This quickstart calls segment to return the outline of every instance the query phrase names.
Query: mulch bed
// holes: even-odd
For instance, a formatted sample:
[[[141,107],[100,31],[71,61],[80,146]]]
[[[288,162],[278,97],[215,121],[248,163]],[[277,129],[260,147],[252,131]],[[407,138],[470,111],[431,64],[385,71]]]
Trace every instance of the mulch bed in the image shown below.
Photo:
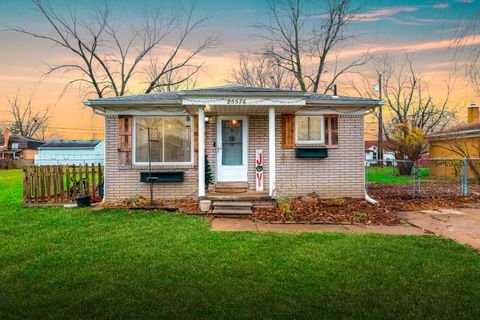
[[[276,221],[285,222],[308,222],[325,223],[346,224],[359,223],[357,224],[394,225],[400,225],[402,222],[396,215],[385,208],[370,204],[364,200],[347,198],[335,199],[324,199],[319,197],[314,193],[305,196],[294,198],[290,200],[290,212],[284,213],[280,208],[270,209],[263,208],[255,209],[249,219],[272,222]]]
[[[161,210],[169,212],[175,212],[179,211],[185,213],[201,213],[198,201],[191,198],[186,198],[174,200],[155,200],[151,203],[149,199],[147,199],[141,196],[115,201],[110,201],[103,204],[103,207],[108,208],[124,208],[132,210]]]
[[[351,224],[396,225],[404,223],[395,212],[407,211],[433,210],[443,208],[462,208],[473,202],[480,203],[480,185],[473,184],[469,185],[470,195],[466,197],[461,194],[460,183],[438,182],[422,183],[422,193],[417,193],[413,196],[413,184],[369,184],[369,196],[378,201],[378,205],[373,205],[361,199],[344,198],[340,199],[323,199],[314,193],[301,197],[291,199],[289,203],[289,210],[285,211],[279,208],[271,209],[260,208],[255,210],[249,219],[273,222],[293,222],[306,223],[304,222]]]
[[[469,186],[471,195],[467,197],[461,195],[459,183],[439,182],[432,183],[422,183],[422,192],[413,194],[413,186],[409,184],[380,184],[370,183],[368,192],[371,197],[378,201],[378,205],[373,205],[362,199],[345,198],[333,199],[324,199],[313,193],[300,197],[290,199],[288,210],[277,208],[258,208],[253,210],[253,214],[248,219],[271,222],[322,223],[345,224],[399,225],[405,223],[397,216],[396,212],[403,211],[416,211],[446,208],[461,208],[466,207],[468,202],[480,203],[480,185],[473,184]],[[162,210],[167,211],[200,214],[199,201],[189,198],[174,200],[156,200],[152,203],[146,198],[140,196],[128,199],[105,203],[102,207],[113,208],[125,208],[135,210]]]
[[[414,198],[412,184],[402,185],[370,184],[368,194],[376,200],[379,201],[380,205],[391,211],[409,211],[432,210],[443,208],[461,208],[466,207],[468,202],[480,202],[480,186],[475,184],[470,184],[470,195],[465,197],[461,194],[460,183],[439,182],[423,183],[422,184],[420,193],[416,192]]]

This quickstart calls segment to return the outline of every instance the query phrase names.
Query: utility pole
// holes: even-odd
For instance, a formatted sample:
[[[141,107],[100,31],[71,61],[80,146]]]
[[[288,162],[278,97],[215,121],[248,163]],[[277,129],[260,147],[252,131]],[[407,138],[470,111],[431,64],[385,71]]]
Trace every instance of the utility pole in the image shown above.
[[[382,111],[383,107],[383,104],[380,104],[379,108],[378,121],[378,142],[377,159],[382,159],[381,163],[378,164],[383,167],[383,115]],[[378,87],[379,99],[381,102],[382,98],[382,75],[383,74],[379,73],[378,78]]]

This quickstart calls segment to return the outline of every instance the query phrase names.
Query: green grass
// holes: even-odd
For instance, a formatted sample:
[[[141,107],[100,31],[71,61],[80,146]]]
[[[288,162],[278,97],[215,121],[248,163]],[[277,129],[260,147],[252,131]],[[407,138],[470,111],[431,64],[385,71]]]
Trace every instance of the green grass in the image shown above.
[[[366,319],[471,319],[480,317],[480,258],[473,249],[435,236],[346,235],[342,234],[212,233],[204,218],[156,212],[47,208],[21,208],[20,171],[0,171],[0,319],[46,318],[51,319],[84,318],[122,319],[126,318],[205,319],[217,318],[228,319],[254,318],[259,319],[317,319],[321,318]]]
[[[404,184],[413,182],[413,176],[400,176],[398,168],[394,167],[375,167],[371,166],[366,168],[369,182],[381,183],[390,184]],[[433,181],[434,179],[430,177],[430,168],[420,168],[420,170],[422,181]]]

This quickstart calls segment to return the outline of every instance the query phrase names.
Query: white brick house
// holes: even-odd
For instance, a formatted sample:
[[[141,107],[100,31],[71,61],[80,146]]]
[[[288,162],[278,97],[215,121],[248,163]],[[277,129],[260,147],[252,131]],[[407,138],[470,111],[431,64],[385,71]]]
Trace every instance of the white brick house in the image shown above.
[[[314,192],[324,197],[364,197],[364,112],[379,105],[379,100],[353,97],[342,97],[286,90],[229,85],[218,87],[88,100],[85,104],[105,116],[105,195],[107,200],[131,197],[137,195],[149,196],[150,178],[154,176],[153,192],[155,198],[207,197],[234,184],[241,184],[249,195],[256,193],[271,197],[277,193],[290,197]],[[209,161],[215,183],[205,190],[205,156]],[[263,166],[256,166],[256,157],[262,155]],[[263,191],[258,185],[263,181]]]

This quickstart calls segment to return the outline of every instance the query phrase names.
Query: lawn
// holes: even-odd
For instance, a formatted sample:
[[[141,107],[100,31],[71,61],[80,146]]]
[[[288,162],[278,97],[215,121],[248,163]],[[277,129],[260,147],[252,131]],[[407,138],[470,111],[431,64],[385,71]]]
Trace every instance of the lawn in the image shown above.
[[[370,167],[366,167],[368,182],[382,183],[389,184],[400,184],[413,183],[413,176],[403,176],[399,174],[398,168],[394,167],[376,167],[372,166]],[[420,172],[422,181],[429,181],[440,180],[438,179],[434,179],[430,177],[430,168],[420,168]]]
[[[21,180],[19,171],[0,171],[0,319],[46,318],[50,319],[81,318],[122,319],[126,318],[207,319],[217,318],[228,319],[317,319],[321,318],[392,319],[471,319],[480,317],[480,258],[473,249],[435,236],[412,237],[408,236],[324,234],[214,233],[209,231],[208,221],[202,218],[156,212],[47,208],[20,208]]]

